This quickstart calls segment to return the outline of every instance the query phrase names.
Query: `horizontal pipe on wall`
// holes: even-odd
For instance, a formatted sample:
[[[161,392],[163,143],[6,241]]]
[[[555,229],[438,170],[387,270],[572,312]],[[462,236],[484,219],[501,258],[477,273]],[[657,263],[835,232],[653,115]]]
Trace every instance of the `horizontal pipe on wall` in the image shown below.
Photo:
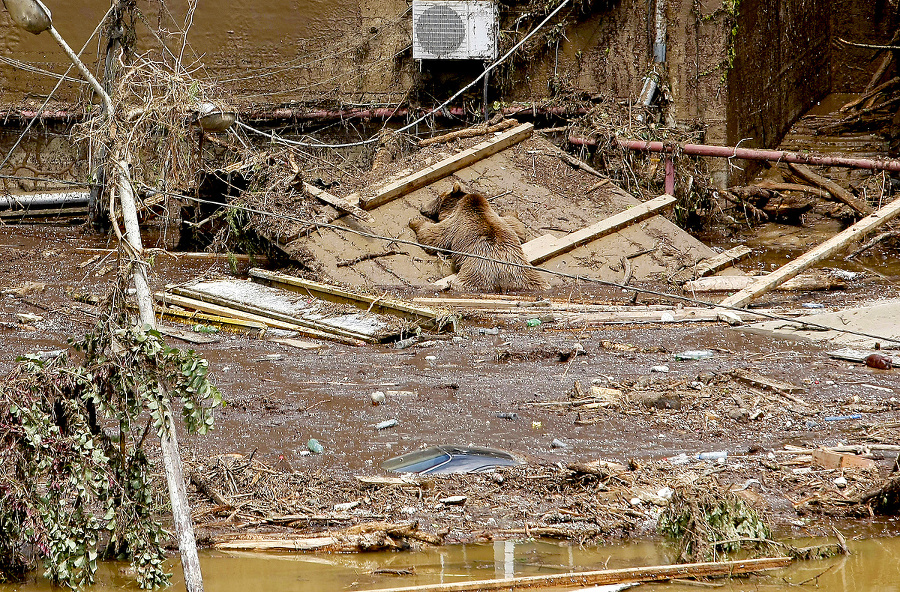
[[[249,122],[310,121],[333,121],[349,119],[363,120],[368,119],[388,120],[393,119],[404,119],[428,113],[437,117],[447,117],[466,118],[467,111],[459,106],[438,111],[434,111],[384,107],[372,108],[328,109],[310,109],[281,107],[270,109],[247,109],[238,111],[238,116],[243,120]],[[87,114],[83,112],[60,110],[48,110],[40,111],[8,109],[0,112],[0,121],[27,121],[35,118],[42,121],[73,122],[84,120]],[[503,108],[500,112],[507,116],[556,116],[560,117],[582,115],[588,112],[587,107],[543,107],[518,105]],[[140,111],[135,111],[130,119],[140,116]]]
[[[75,206],[88,204],[89,198],[89,193],[81,191],[70,191],[68,192],[47,192],[0,196],[0,210],[11,209],[24,209],[43,208],[53,206]]]
[[[685,144],[679,145],[637,140],[629,140],[617,138],[617,144],[630,150],[672,153],[678,150],[690,155],[784,162],[788,162],[824,166],[834,166],[900,172],[900,161],[888,159],[883,160],[795,153],[777,150],[753,149],[712,145]],[[568,140],[573,145],[593,147],[598,145],[597,141],[589,138],[570,136]]]

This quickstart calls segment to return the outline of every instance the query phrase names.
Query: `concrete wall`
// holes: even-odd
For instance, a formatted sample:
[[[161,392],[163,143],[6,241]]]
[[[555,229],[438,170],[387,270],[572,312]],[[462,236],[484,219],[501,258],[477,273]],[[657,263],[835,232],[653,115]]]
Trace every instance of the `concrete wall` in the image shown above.
[[[795,119],[832,88],[832,78],[830,64],[830,19],[833,3],[826,0],[741,0],[733,43],[734,55],[733,67],[727,74],[727,144],[749,147],[774,147]]]

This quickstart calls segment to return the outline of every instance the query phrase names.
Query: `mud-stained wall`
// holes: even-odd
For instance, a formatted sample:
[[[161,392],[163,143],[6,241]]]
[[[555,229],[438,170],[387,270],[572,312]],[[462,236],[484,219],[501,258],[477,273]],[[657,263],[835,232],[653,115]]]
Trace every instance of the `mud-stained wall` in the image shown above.
[[[834,4],[826,0],[740,0],[733,38],[729,43],[733,50],[733,66],[727,73],[727,143],[747,147],[774,147],[796,118],[832,88],[829,54],[830,29],[829,22]]]
[[[864,89],[886,54],[874,50],[852,46],[840,42],[841,39],[855,43],[875,45],[890,45],[893,36],[898,30],[898,17],[895,0],[870,0],[863,2],[856,0],[836,0],[830,3],[832,41],[831,50],[832,92],[859,92]]]

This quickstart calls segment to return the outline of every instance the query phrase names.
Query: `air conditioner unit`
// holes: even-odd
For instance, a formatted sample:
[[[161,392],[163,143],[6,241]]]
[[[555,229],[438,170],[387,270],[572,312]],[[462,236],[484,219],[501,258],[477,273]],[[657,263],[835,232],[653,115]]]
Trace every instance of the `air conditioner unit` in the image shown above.
[[[497,4],[488,1],[433,0],[412,0],[413,22],[413,59],[469,59],[492,60],[496,58],[498,26]]]

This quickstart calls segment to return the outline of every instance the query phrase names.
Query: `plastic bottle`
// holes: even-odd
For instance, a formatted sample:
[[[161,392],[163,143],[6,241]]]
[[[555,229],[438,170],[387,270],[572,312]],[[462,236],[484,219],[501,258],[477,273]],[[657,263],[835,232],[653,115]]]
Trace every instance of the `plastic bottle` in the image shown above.
[[[713,451],[711,452],[703,452],[698,454],[697,458],[700,460],[712,460],[725,459],[728,455],[728,451]]]
[[[681,352],[675,354],[675,359],[679,361],[692,360],[701,360],[711,358],[714,356],[714,352],[710,350],[689,350]]]
[[[526,322],[526,326],[529,327],[536,327],[541,325],[541,323],[540,319],[536,318],[531,318],[533,319],[528,319]]]
[[[307,447],[310,452],[314,454],[321,454],[324,452],[324,448],[316,439],[312,438],[307,442]]]

